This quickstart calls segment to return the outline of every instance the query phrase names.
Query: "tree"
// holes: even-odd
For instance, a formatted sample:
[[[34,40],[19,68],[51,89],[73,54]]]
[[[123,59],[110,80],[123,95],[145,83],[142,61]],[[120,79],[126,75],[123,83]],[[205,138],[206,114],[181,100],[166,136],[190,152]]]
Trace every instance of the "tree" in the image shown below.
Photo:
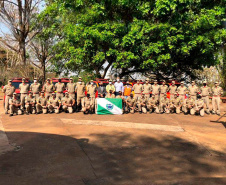
[[[225,91],[226,89],[226,45],[225,43],[222,47],[221,51],[220,49],[219,59],[220,57],[219,62],[219,64],[217,66],[217,71],[218,69],[220,79],[221,85]]]
[[[225,16],[226,1],[200,0],[158,0],[154,1],[146,0],[85,0],[81,1],[75,0],[49,0],[44,14],[49,15],[56,14],[52,21],[51,27],[58,30],[57,36],[59,33],[63,39],[57,45],[60,50],[57,56],[58,61],[63,60],[66,67],[73,71],[84,70],[92,72],[93,71],[99,76],[105,77],[107,71],[111,66],[120,70],[120,77],[131,73],[151,71],[151,73],[161,74],[175,76],[182,73],[191,74],[193,69],[200,69],[204,66],[216,65],[218,59],[217,55],[219,48],[226,37],[226,31],[221,27],[221,22]]]
[[[32,19],[34,16],[38,11],[38,6],[41,1],[42,0],[0,0],[0,21],[10,30],[11,34],[5,34],[3,31],[2,34],[4,35],[4,39],[1,40],[2,43],[12,50],[18,53],[20,56],[22,64],[26,65],[26,44],[30,41],[28,40],[27,39],[29,35],[29,34],[36,35],[30,27]]]
[[[56,38],[55,38],[53,33],[48,31],[47,29],[49,22],[49,16],[42,17],[42,18],[38,16],[33,20],[32,25],[32,27],[36,32],[37,33],[31,40],[28,46],[29,46],[29,52],[31,56],[31,63],[43,72],[40,76],[43,82],[43,84],[46,78],[46,70],[47,66],[50,66],[50,61],[53,57],[55,55],[55,51],[53,47],[55,42],[57,42]]]

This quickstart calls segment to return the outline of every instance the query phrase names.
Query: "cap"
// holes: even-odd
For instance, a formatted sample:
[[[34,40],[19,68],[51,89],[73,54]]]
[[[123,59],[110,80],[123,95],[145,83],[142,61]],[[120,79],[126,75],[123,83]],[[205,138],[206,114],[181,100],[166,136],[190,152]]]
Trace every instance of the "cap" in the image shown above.
[[[164,80],[162,80],[162,82],[167,82]]]
[[[155,82],[157,82],[156,78],[154,81]]]
[[[184,84],[183,80],[181,83],[182,84]]]
[[[73,78],[70,78],[70,80],[73,80]]]
[[[47,80],[50,80],[50,78],[47,78]]]
[[[193,81],[195,80],[191,81],[193,83],[196,81]]]
[[[22,78],[22,80],[25,80],[25,78]]]
[[[12,82],[12,80],[8,80],[8,82]]]
[[[52,94],[53,95],[55,95],[54,91]]]
[[[79,77],[77,78],[82,79],[82,77]]]
[[[65,94],[68,94],[68,92],[65,92]]]
[[[13,94],[14,95],[16,95],[15,91]]]
[[[93,80],[90,81],[93,82]]]
[[[203,83],[207,83],[206,79],[205,81],[204,79]]]
[[[34,78],[34,80],[37,80],[37,78]]]
[[[149,78],[146,78],[146,81],[149,81]]]
[[[216,81],[215,84],[218,84],[220,82]]]
[[[112,82],[111,78],[109,81],[110,82]]]

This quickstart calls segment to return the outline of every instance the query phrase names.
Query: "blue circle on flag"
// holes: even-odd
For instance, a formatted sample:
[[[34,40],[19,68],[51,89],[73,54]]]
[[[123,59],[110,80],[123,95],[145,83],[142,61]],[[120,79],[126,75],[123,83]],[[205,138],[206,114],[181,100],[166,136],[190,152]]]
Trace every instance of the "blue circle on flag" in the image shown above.
[[[107,111],[108,110],[112,110],[113,108],[113,104],[106,104]]]

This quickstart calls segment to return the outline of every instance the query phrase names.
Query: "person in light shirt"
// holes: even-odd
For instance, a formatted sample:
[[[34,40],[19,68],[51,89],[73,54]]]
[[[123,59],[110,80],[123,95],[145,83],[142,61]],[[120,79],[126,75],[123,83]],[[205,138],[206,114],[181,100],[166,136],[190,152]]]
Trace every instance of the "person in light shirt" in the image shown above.
[[[106,87],[106,91],[109,95],[109,93],[111,89],[113,94],[115,91],[115,87],[113,83],[112,85],[112,80],[109,80],[109,83]]]
[[[114,83],[115,89],[115,95],[118,96],[120,91],[121,91],[123,95],[124,91],[124,87],[122,82],[121,82],[119,77],[117,77],[117,81]]]

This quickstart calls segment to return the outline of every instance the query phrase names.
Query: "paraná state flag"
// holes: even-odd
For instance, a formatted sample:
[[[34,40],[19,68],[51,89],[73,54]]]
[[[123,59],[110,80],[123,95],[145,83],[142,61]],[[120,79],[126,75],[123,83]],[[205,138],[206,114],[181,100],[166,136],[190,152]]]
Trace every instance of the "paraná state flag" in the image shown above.
[[[96,114],[102,115],[111,114],[121,115],[123,113],[122,108],[122,99],[120,98],[98,98],[97,101],[97,109]]]

